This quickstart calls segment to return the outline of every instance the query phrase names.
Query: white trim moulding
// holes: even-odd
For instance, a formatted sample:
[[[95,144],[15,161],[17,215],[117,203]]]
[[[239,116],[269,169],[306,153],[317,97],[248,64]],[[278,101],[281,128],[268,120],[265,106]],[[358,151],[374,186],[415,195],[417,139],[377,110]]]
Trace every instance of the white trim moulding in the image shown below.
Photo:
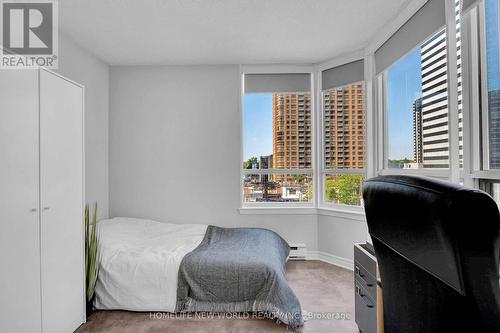
[[[308,251],[307,253],[306,260],[317,260],[336,266],[352,271],[353,271],[353,268],[354,264],[353,260],[341,257],[335,255],[320,251]]]
[[[366,217],[364,211],[361,209],[345,209],[337,207],[327,207],[315,208],[310,206],[300,207],[276,207],[254,206],[245,206],[237,209],[240,215],[311,215],[335,217],[337,218],[357,221],[362,222],[366,222]]]
[[[261,207],[263,206],[257,207],[258,206],[252,207],[248,206],[244,207],[238,209],[240,215],[314,215],[317,213],[315,207]]]
[[[363,209],[344,209],[336,207],[328,208],[330,207],[322,207],[317,209],[317,216],[326,216],[358,221],[361,222],[366,222],[366,217]]]

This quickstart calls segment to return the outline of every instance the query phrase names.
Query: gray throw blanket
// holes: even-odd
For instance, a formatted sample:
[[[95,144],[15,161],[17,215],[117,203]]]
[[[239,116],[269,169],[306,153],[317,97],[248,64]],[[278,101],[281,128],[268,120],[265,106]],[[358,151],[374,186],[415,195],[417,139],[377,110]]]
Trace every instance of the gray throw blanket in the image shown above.
[[[303,325],[303,320],[299,301],[289,286],[285,276],[285,267],[286,259],[289,253],[289,245],[277,234],[269,230],[257,228],[224,228],[213,226],[209,226],[203,240],[199,246],[183,258],[179,269],[176,312],[244,312],[263,313],[267,316],[278,319],[292,328],[297,328]]]

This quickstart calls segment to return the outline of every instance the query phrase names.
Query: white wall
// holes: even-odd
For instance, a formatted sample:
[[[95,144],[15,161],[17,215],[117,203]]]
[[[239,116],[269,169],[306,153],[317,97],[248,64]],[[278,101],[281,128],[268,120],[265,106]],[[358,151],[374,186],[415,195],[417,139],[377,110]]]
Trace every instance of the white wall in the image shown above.
[[[240,121],[239,108],[239,69],[235,66],[110,67],[64,36],[60,35],[59,73],[86,86],[86,202],[98,202],[100,219],[109,216],[131,216],[183,223],[206,223],[224,226],[253,226],[269,228],[278,232],[290,242],[305,242],[311,251],[319,251],[352,260],[352,243],[366,240],[366,223],[358,221],[333,217],[310,215],[240,215],[237,210],[239,206]]]
[[[239,71],[237,66],[175,66],[153,67],[110,67],[87,51],[81,48],[61,33],[59,43],[59,73],[86,86],[86,202],[98,201],[100,218],[111,216],[134,216],[181,223],[204,223],[225,226],[253,226],[269,228],[279,233],[290,242],[306,242],[310,251],[317,251],[352,260],[352,243],[365,241],[367,237],[366,223],[345,218],[311,215],[240,215],[237,210],[239,206],[240,128],[239,99]]]
[[[344,218],[318,215],[318,245],[319,251],[353,261],[353,243],[362,242],[366,242],[368,235],[368,231],[366,222],[353,219]]]
[[[257,226],[275,230],[289,242],[304,241],[311,250],[318,250],[317,215],[239,215],[238,211],[240,196],[240,128],[239,93],[240,79],[238,66],[164,66],[160,67],[111,67],[110,82],[109,182],[110,188],[110,215],[139,217],[181,223],[203,223],[224,226]]]
[[[58,72],[62,75],[85,86],[85,192],[86,202],[91,203],[98,201],[98,218],[104,218],[108,216],[109,212],[108,162],[108,133],[109,95],[109,67],[103,62],[92,55],[87,51],[81,48],[63,34],[59,35],[59,68]]]
[[[290,242],[305,242],[311,251],[319,251],[352,260],[352,243],[366,240],[366,223],[342,218],[311,215],[240,215],[237,210],[239,206],[240,121],[239,108],[239,69],[235,66],[110,67],[96,58],[61,34],[59,73],[86,86],[86,202],[98,201],[100,219],[109,216],[131,216],[183,223],[204,223],[225,226],[253,226],[269,228],[278,232]],[[109,130],[109,151],[108,146],[108,126]]]

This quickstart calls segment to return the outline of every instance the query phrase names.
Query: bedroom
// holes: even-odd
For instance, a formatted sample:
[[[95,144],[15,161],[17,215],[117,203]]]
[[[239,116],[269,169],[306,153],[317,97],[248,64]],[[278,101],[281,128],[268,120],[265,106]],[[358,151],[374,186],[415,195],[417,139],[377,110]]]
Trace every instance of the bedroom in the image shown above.
[[[389,332],[434,331],[413,325],[408,317],[420,318],[422,309],[391,301],[392,275],[377,239],[377,217],[383,215],[387,227],[392,213],[433,221],[425,212],[438,212],[438,208],[409,209],[399,196],[370,207],[368,179],[383,176],[423,176],[486,191],[499,202],[500,154],[494,119],[498,101],[498,0],[403,0],[309,1],[83,0],[41,1],[1,1],[0,138],[1,260],[1,291],[0,332],[229,332],[302,330],[308,332]],[[463,267],[453,262],[447,242],[430,242],[449,238],[423,232],[408,222],[395,238],[392,247],[461,295],[466,294],[466,278],[450,280],[458,271],[439,271],[440,267]],[[87,296],[85,243],[84,206],[89,205],[90,232],[96,203],[101,261],[94,293]],[[25,61],[33,55],[47,68],[38,70]],[[189,285],[188,297],[179,301],[182,281]],[[268,297],[287,300],[273,310]],[[498,331],[492,316],[483,331]],[[419,299],[401,286],[409,301]],[[426,302],[435,299],[430,291],[422,296]],[[427,265],[429,258],[437,258],[437,267]],[[422,244],[418,250],[406,247],[410,244]],[[477,276],[494,278],[484,270]],[[496,297],[498,289],[487,293]]]

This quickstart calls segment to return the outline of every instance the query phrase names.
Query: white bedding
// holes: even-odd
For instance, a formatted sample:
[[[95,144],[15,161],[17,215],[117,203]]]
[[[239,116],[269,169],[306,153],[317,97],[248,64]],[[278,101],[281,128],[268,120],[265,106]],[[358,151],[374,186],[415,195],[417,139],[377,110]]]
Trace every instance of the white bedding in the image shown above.
[[[115,218],[107,220],[103,220],[98,223],[100,232],[102,251],[102,260],[98,280],[96,285],[94,306],[98,309],[119,309],[135,311],[157,311],[174,312],[176,304],[178,271],[181,262],[184,256],[196,248],[203,240],[207,226],[196,224],[173,224],[133,218]]]

